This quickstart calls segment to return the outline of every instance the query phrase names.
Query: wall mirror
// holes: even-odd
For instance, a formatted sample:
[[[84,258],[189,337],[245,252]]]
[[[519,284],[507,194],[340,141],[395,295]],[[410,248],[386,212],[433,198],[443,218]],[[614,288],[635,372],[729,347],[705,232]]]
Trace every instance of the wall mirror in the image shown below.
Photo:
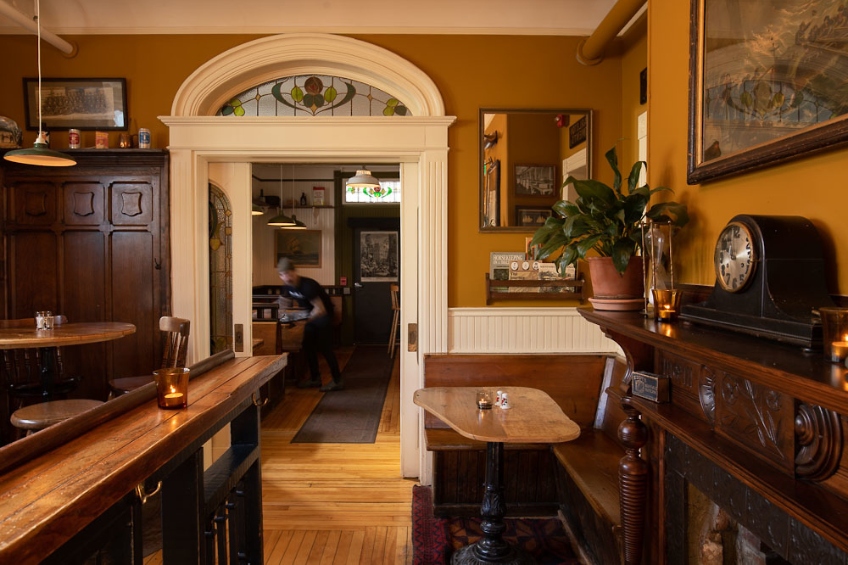
[[[569,174],[582,179],[588,178],[591,172],[592,116],[591,109],[524,109],[481,109],[479,116],[480,164],[480,231],[510,231],[533,232],[552,214],[551,206],[563,197],[561,184]]]

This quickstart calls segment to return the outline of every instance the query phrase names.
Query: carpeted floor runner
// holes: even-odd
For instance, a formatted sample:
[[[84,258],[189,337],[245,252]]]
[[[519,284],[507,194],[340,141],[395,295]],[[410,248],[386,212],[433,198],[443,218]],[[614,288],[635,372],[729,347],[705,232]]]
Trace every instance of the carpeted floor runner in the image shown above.
[[[479,518],[437,518],[432,515],[432,495],[430,487],[416,486],[413,490],[412,519],[413,529],[413,565],[447,565],[454,551],[482,538]],[[504,536],[505,541],[520,547],[534,558],[539,565],[579,565],[579,561],[558,518],[533,518],[507,519],[505,521],[506,529]]]
[[[326,393],[293,439],[291,443],[371,443],[375,441],[388,385],[391,375],[394,360],[387,355],[386,346],[356,346],[348,362],[342,371],[345,390]]]

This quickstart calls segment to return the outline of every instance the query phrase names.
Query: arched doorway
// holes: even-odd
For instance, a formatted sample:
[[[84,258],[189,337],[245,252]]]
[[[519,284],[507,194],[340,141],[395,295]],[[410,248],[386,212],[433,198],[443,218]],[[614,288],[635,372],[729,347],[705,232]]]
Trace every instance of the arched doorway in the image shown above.
[[[412,392],[423,384],[419,355],[447,352],[447,130],[456,118],[445,116],[442,98],[433,81],[414,65],[386,50],[355,39],[323,34],[289,34],[259,39],[233,49],[207,62],[187,79],[175,97],[171,115],[159,118],[170,128],[173,308],[175,314],[191,318],[197,325],[191,349],[198,360],[209,355],[209,344],[196,337],[209,334],[208,295],[207,186],[211,178],[227,190],[233,213],[233,272],[251,272],[250,162],[340,162],[399,163],[406,197],[401,207],[402,272],[401,328],[417,325],[417,351],[408,352],[403,339],[400,356],[401,378],[401,465],[404,476],[416,476],[426,481],[430,474],[428,458],[417,449],[420,442],[419,410],[412,402]],[[238,118],[213,116],[230,95],[283,74],[318,73],[344,76],[376,86],[399,97],[414,115],[403,119],[379,117]],[[233,323],[251,328],[250,277],[236,277],[233,282]]]

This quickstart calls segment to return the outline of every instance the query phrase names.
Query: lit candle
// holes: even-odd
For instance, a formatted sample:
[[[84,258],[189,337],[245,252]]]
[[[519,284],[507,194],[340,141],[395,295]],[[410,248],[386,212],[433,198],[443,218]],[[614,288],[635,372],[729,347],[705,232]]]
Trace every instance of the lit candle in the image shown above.
[[[657,316],[659,320],[664,321],[671,320],[674,314],[674,310],[670,307],[666,306],[661,306],[658,311]]]
[[[834,362],[844,362],[848,356],[848,340],[841,341],[835,341],[831,343],[831,360]]]

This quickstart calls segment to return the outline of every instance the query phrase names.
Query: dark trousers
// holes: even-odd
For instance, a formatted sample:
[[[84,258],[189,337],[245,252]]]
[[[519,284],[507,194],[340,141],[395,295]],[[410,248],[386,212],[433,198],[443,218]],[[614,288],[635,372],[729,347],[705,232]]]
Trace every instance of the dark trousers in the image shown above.
[[[322,353],[327,362],[331,372],[333,380],[337,382],[341,380],[340,372],[337,360],[333,350],[332,320],[331,316],[321,316],[306,323],[304,328],[302,346],[309,367],[311,379],[320,379],[320,374],[318,358],[318,352]]]

